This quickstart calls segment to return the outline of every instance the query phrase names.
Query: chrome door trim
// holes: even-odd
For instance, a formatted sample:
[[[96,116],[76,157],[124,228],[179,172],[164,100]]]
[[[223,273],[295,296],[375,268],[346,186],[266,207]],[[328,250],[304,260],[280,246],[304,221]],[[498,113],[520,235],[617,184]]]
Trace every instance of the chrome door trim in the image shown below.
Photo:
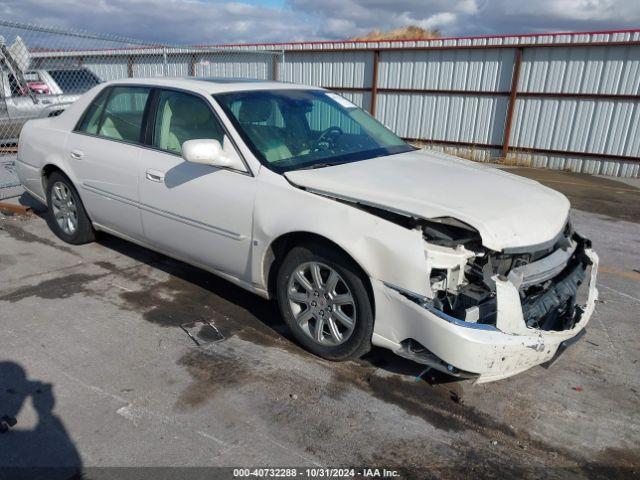
[[[82,188],[93,193],[104,196],[104,197],[137,207],[148,212],[197,228],[238,241],[244,240],[248,236],[230,231],[176,214],[176,213],[156,208],[147,204],[111,193],[94,186],[82,183]]]

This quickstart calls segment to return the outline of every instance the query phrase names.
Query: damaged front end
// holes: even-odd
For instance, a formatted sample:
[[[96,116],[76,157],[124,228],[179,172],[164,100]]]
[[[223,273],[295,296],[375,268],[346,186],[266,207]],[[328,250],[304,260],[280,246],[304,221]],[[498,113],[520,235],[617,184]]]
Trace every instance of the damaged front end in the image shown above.
[[[485,357],[474,359],[470,351],[465,354],[455,350],[465,345],[452,345],[450,349],[436,344],[426,335],[404,339],[396,353],[434,368],[459,376],[481,375],[479,381],[488,381],[508,376],[551,359],[562,343],[580,333],[592,313],[596,297],[595,278],[598,259],[588,240],[575,233],[569,222],[557,237],[544,245],[496,252],[484,247],[479,234],[471,227],[455,219],[446,218],[419,222],[415,225],[422,230],[425,241],[425,254],[429,278],[429,288],[426,297],[387,285],[429,313],[449,323],[452,328],[470,329],[459,332],[462,336],[486,342]]]
[[[548,248],[526,252],[495,252],[481,247],[480,239],[470,239],[453,247],[454,255],[448,259],[441,241],[427,247],[427,258],[432,296],[431,302],[436,309],[463,321],[497,326],[497,292],[510,284],[518,291],[525,327],[550,331],[570,330],[578,322],[583,311],[578,303],[578,293],[584,282],[592,262],[585,252],[591,243],[574,232],[568,223],[561,236]],[[454,262],[446,261],[455,258]]]

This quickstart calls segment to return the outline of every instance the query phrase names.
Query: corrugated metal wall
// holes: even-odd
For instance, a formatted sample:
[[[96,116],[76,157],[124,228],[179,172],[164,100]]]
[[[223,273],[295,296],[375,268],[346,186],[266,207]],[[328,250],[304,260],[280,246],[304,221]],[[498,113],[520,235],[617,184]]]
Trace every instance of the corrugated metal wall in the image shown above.
[[[370,88],[372,84],[372,55],[368,52],[320,52],[316,53],[296,52],[291,54],[287,53],[280,75],[282,81],[330,87],[361,88]]]
[[[378,83],[378,96],[376,114],[379,119],[403,137],[436,141],[453,141],[473,143],[497,143],[502,139],[507,101],[503,96],[458,94],[452,92],[503,92],[509,88],[513,66],[513,54],[505,49],[478,50],[382,51],[380,55]],[[395,89],[415,90],[416,92],[392,91]]]
[[[619,176],[639,176],[640,170],[640,31],[611,32],[443,39],[419,41],[341,42],[228,46],[224,54],[183,51],[179,56],[169,56],[165,67],[162,52],[135,52],[135,56],[106,54],[83,56],[82,63],[105,80],[132,76],[216,76],[265,78],[332,88],[374,115],[401,136],[430,145],[440,145],[474,158],[504,157],[520,163]],[[265,55],[265,51],[276,52],[277,56]]]
[[[197,54],[194,59],[195,63],[194,71],[196,76],[209,77],[228,77],[243,78],[274,79],[274,62],[272,56],[258,53],[221,54],[217,53],[211,53],[209,54]],[[188,76],[187,72],[184,76]]]
[[[326,45],[289,45],[282,80],[333,88],[363,108],[371,110],[374,72],[377,67],[375,116],[398,134],[428,144],[441,144],[467,156],[488,159],[507,155],[513,162],[617,176],[638,176],[640,172],[640,49],[637,32],[599,36],[592,34],[555,37],[553,43],[537,42],[538,46],[516,41],[510,49],[508,39],[502,38],[479,47],[436,48],[433,44],[396,46],[382,42],[363,45],[361,50],[340,51],[338,45],[330,44],[331,51],[321,51]],[[511,92],[518,47],[522,50],[516,94],[512,99]],[[509,137],[505,138],[510,101],[514,102]],[[485,152],[478,154],[469,151],[474,146]],[[572,44],[566,47],[558,46],[558,41]],[[377,66],[373,66],[376,52],[379,56]],[[606,41],[613,45],[594,43]],[[576,39],[585,43],[575,45]]]
[[[636,157],[640,157],[640,140],[638,136],[640,125],[640,113],[638,99],[627,98],[640,93],[640,46],[617,46],[613,47],[591,47],[524,50],[521,75],[518,87],[518,92],[536,92],[612,96],[624,96],[621,100],[610,97],[575,98],[552,95],[544,98],[526,97],[517,99],[514,126],[510,140],[511,146],[534,149],[545,149]]]
[[[100,78],[105,81],[125,78],[132,76],[137,78],[166,76],[171,77],[186,77],[192,75],[203,77],[224,77],[270,79],[274,78],[274,55],[266,54],[259,52],[224,52],[213,50],[209,52],[186,53],[181,51],[177,53],[168,50],[166,57],[161,53],[137,53],[129,55],[121,53],[109,53],[98,55],[81,55],[81,52],[71,55],[42,58],[37,65],[41,68],[45,68],[57,66],[76,66],[81,65],[91,70]],[[38,59],[38,53],[33,56]]]

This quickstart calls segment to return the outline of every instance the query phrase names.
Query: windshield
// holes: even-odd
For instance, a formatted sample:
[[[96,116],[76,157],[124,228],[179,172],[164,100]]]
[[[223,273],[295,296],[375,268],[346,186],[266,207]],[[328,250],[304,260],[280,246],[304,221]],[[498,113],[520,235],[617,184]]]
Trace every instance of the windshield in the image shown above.
[[[63,70],[49,70],[48,72],[64,93],[68,94],[79,93],[83,93],[100,83],[99,79],[90,71],[84,69],[72,70]]]
[[[379,157],[413,150],[414,149],[368,114],[344,98],[334,93],[317,90],[288,90],[265,90],[219,94],[215,97],[255,155],[271,169],[281,172],[303,168],[312,168]]]

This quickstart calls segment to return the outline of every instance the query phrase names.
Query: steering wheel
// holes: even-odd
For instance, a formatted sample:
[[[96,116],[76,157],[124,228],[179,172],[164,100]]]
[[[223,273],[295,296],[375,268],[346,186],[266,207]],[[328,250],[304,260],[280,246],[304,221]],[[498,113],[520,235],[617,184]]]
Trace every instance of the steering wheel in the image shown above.
[[[337,137],[343,135],[344,133],[342,129],[336,126],[331,126],[323,131],[315,141],[311,147],[310,150],[314,152],[320,151],[324,151],[329,149],[335,141]]]

